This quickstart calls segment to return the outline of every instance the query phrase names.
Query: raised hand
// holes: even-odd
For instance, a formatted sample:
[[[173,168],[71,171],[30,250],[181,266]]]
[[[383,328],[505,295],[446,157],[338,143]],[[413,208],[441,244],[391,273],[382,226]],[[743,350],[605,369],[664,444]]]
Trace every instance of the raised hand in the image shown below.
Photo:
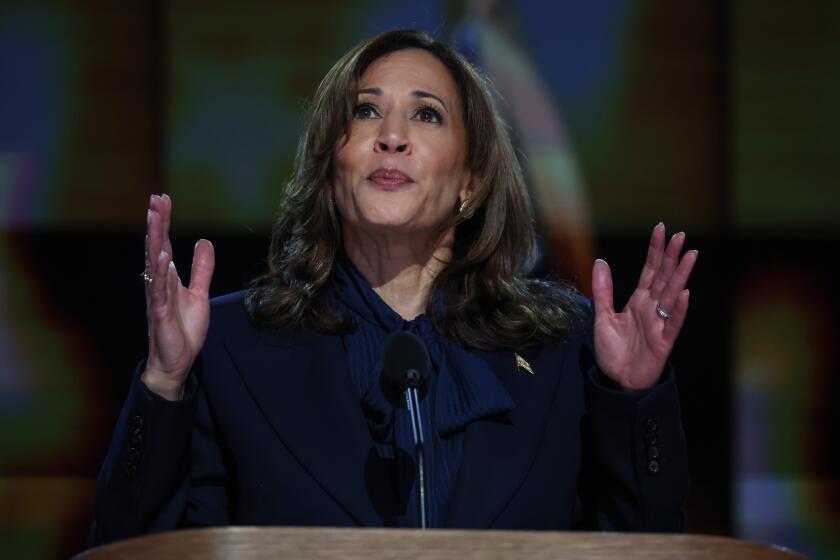
[[[209,241],[202,239],[196,244],[193,257],[189,288],[182,285],[174,263],[169,235],[172,211],[172,202],[169,196],[152,195],[147,215],[145,286],[149,347],[146,369],[141,375],[141,380],[154,392],[170,400],[178,400],[182,396],[184,383],[191,367],[203,344],[209,325],[209,288],[215,261],[213,248]]]
[[[618,314],[613,307],[613,286],[610,269],[605,261],[598,259],[593,265],[592,284],[595,312],[594,335],[596,361],[601,371],[625,391],[640,391],[653,386],[659,379],[687,314],[690,293],[685,287],[698,255],[696,250],[687,251],[680,259],[685,237],[682,232],[675,234],[665,247],[665,226],[661,222],[653,230],[645,263],[637,286],[624,309]]]

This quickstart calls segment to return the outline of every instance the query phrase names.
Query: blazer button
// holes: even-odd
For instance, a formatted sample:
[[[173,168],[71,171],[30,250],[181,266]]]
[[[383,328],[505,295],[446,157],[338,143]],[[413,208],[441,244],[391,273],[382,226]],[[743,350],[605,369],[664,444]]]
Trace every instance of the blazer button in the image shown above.
[[[658,448],[652,445],[647,450],[649,459],[656,459],[659,457]]]
[[[648,471],[650,474],[655,475],[659,473],[660,469],[660,465],[658,461],[654,459],[649,461],[648,466]]]
[[[648,418],[646,422],[646,430],[649,432],[656,432],[658,429],[658,420],[656,416],[655,416]]]
[[[658,442],[656,433],[649,432],[644,435],[645,442],[649,445],[654,445]]]

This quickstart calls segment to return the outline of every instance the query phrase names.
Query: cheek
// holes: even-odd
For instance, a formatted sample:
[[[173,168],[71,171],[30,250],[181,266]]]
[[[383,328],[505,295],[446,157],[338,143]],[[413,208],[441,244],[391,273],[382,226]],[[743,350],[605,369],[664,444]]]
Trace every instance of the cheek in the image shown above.
[[[432,146],[432,153],[429,162],[439,180],[444,183],[444,187],[448,190],[459,190],[461,182],[464,176],[466,162],[464,142],[460,135],[448,136],[444,141],[442,141]]]
[[[459,195],[466,171],[463,168],[463,161],[459,158],[455,158],[446,160],[436,171],[437,179],[437,196],[444,204],[454,204]]]
[[[332,169],[331,189],[336,209],[345,221],[345,225],[354,224],[366,220],[365,216],[370,213],[377,214],[375,201],[371,201],[368,195],[361,186],[360,171],[364,162],[364,156],[358,143],[350,141],[334,153]]]
[[[352,171],[353,167],[349,157],[348,146],[344,146],[341,150],[337,151],[333,156],[331,179],[333,195],[337,203],[345,201],[352,181]]]

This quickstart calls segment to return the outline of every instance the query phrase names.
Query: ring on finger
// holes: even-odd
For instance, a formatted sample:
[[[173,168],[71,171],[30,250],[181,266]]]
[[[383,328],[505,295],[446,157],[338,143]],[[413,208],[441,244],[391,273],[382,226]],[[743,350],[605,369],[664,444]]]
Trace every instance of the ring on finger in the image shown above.
[[[141,280],[145,283],[151,283],[153,279],[152,275],[151,275],[145,270],[140,273],[140,276]]]
[[[666,320],[670,317],[671,313],[666,310],[660,306],[660,305],[657,301],[656,308],[656,312],[658,316],[664,320]]]

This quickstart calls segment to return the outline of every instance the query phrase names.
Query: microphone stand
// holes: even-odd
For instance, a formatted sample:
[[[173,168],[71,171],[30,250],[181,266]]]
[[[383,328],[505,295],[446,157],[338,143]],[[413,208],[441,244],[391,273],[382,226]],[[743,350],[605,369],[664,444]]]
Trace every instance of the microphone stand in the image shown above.
[[[430,355],[423,341],[413,333],[401,330],[390,333],[385,339],[382,354],[382,375],[396,391],[392,394],[397,400],[400,393],[404,394],[406,407],[411,419],[412,433],[415,446],[417,491],[420,528],[427,529],[429,525],[429,514],[427,504],[427,495],[424,453],[424,438],[420,404],[421,391],[431,369]]]
[[[417,460],[417,476],[418,484],[420,517],[421,529],[427,529],[427,523],[424,458],[423,450],[424,444],[424,440],[420,409],[420,400],[416,384],[409,381],[409,385],[406,389],[405,394],[407,408],[411,417],[411,421],[413,437],[415,444]],[[408,379],[411,380],[414,376],[409,374]]]

